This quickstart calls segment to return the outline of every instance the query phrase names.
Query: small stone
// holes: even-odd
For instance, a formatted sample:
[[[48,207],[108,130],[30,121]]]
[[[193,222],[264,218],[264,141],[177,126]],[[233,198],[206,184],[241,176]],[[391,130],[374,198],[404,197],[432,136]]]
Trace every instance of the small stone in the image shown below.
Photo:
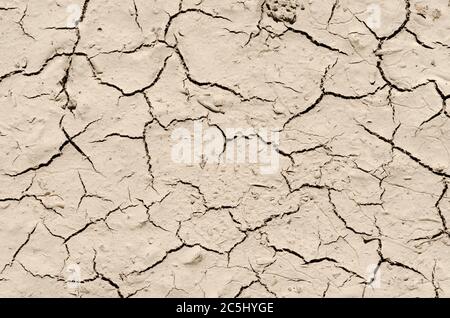
[[[267,0],[266,4],[267,12],[268,16],[272,18],[275,22],[286,22],[292,24],[296,22],[296,10],[298,6],[296,0]]]

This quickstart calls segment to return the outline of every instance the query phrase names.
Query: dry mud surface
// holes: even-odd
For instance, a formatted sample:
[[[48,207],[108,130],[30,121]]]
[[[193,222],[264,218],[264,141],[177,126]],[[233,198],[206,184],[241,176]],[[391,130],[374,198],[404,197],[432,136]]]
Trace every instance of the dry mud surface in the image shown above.
[[[0,0],[0,296],[117,297],[446,297],[450,296],[450,13],[449,0],[164,0],[58,0],[26,1]],[[264,170],[259,160],[223,161],[225,150],[238,140],[270,147],[272,169]],[[200,151],[176,161],[173,136],[181,132],[193,132],[184,140],[197,147],[205,129],[219,140],[220,152],[206,157]],[[280,138],[272,141],[269,130]]]

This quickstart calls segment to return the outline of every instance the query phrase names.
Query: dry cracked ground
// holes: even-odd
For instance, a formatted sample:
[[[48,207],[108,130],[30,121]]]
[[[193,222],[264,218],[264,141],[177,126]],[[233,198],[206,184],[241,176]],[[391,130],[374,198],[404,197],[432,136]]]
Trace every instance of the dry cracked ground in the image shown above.
[[[115,1],[97,0],[0,0],[0,296],[11,297],[450,297],[450,4],[448,0],[133,0]],[[195,124],[219,133],[223,151],[238,139],[259,140],[275,151],[279,167],[275,173],[262,174],[257,163],[199,162],[184,164],[172,160],[172,133],[181,129],[192,130]],[[266,129],[279,132],[279,143],[267,141],[260,133],[245,134],[250,128],[257,132]]]

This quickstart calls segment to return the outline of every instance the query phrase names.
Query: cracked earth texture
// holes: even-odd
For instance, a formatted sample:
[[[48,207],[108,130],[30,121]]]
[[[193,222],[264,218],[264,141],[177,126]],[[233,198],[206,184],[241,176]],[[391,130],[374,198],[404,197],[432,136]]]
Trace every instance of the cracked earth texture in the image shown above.
[[[448,0],[266,0],[130,0],[118,1],[96,0],[0,0],[0,146],[0,297],[59,297],[450,297],[450,109],[450,4]],[[257,138],[253,136],[223,134],[227,128],[269,128],[280,132],[280,143],[276,147],[280,171],[265,176],[252,164],[175,164],[171,159],[171,133],[178,128],[190,129],[195,122],[222,132],[224,148],[236,138]]]

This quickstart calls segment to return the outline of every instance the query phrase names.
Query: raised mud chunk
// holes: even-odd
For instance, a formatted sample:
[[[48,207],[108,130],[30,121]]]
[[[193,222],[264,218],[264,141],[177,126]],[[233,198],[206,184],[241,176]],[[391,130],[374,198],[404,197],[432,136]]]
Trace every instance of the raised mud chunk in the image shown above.
[[[286,22],[292,24],[296,22],[296,10],[298,5],[296,0],[266,0],[266,5],[267,13],[274,21],[279,22]]]

